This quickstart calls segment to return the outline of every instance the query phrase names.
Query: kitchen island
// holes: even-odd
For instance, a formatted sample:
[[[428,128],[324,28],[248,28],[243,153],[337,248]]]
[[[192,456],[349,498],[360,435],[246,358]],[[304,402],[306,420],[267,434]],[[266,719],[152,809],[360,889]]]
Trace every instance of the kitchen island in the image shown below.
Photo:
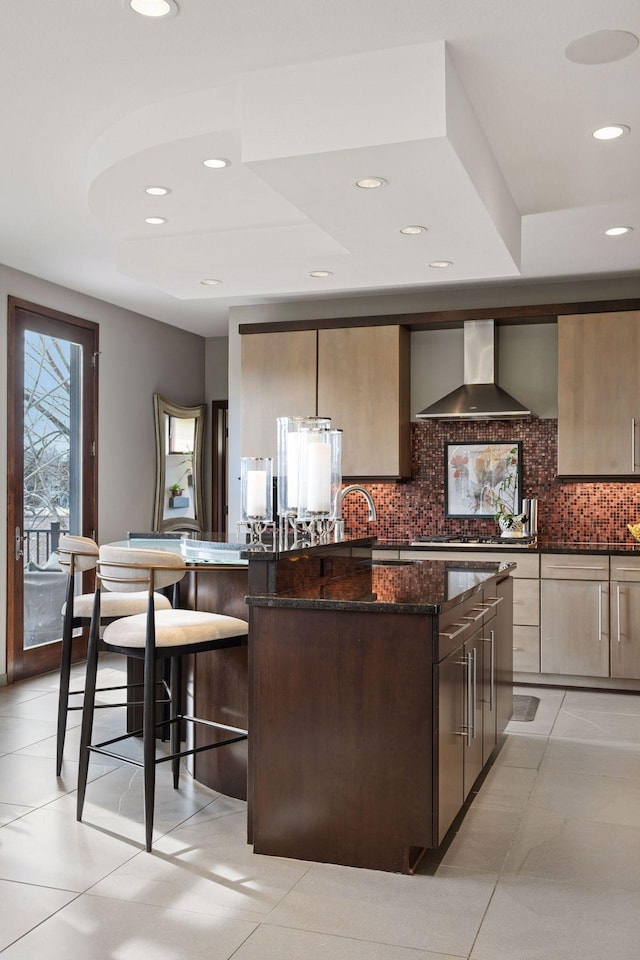
[[[333,558],[329,548],[314,548],[288,566],[287,575],[249,592],[249,841],[258,853],[410,873],[426,849],[438,847],[501,739],[512,710],[512,625],[511,566],[489,558],[483,563],[408,560],[372,561],[371,542],[350,551],[348,558]]]

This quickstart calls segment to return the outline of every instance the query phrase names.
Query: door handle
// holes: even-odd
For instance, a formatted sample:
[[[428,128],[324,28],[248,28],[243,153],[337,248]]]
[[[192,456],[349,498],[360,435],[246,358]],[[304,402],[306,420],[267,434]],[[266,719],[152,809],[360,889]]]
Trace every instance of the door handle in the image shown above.
[[[24,557],[24,552],[22,548],[22,544],[28,539],[28,535],[22,535],[20,527],[15,527],[15,560],[18,561]]]

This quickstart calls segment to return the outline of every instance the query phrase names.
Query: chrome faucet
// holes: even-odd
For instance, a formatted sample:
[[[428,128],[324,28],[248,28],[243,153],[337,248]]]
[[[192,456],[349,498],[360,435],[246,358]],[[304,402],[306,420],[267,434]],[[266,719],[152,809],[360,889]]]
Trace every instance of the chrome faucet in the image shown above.
[[[336,499],[335,515],[334,538],[336,542],[344,540],[344,521],[342,517],[342,507],[345,497],[352,493],[360,493],[366,500],[369,508],[368,521],[373,523],[377,518],[376,509],[370,492],[364,487],[358,484],[352,484],[338,491]]]

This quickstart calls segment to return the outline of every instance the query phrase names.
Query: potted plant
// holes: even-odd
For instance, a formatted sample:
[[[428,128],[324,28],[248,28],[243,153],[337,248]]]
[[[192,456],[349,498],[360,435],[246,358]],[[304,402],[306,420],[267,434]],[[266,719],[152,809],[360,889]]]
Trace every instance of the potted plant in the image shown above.
[[[176,497],[181,496],[183,492],[183,487],[177,482],[172,484],[169,488],[171,496]]]

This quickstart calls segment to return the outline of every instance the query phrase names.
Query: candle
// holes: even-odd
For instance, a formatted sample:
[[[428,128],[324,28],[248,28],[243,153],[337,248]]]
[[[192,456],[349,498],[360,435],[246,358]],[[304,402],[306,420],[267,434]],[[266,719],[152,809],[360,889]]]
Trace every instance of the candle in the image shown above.
[[[296,510],[298,506],[299,495],[300,441],[300,434],[297,432],[289,432],[287,436],[287,508],[290,510]]]
[[[264,517],[266,514],[266,472],[261,470],[247,470],[246,499],[246,514],[250,517]]]
[[[327,443],[313,442],[308,445],[307,458],[307,507],[310,512],[319,513],[329,513],[331,504],[331,446]]]

